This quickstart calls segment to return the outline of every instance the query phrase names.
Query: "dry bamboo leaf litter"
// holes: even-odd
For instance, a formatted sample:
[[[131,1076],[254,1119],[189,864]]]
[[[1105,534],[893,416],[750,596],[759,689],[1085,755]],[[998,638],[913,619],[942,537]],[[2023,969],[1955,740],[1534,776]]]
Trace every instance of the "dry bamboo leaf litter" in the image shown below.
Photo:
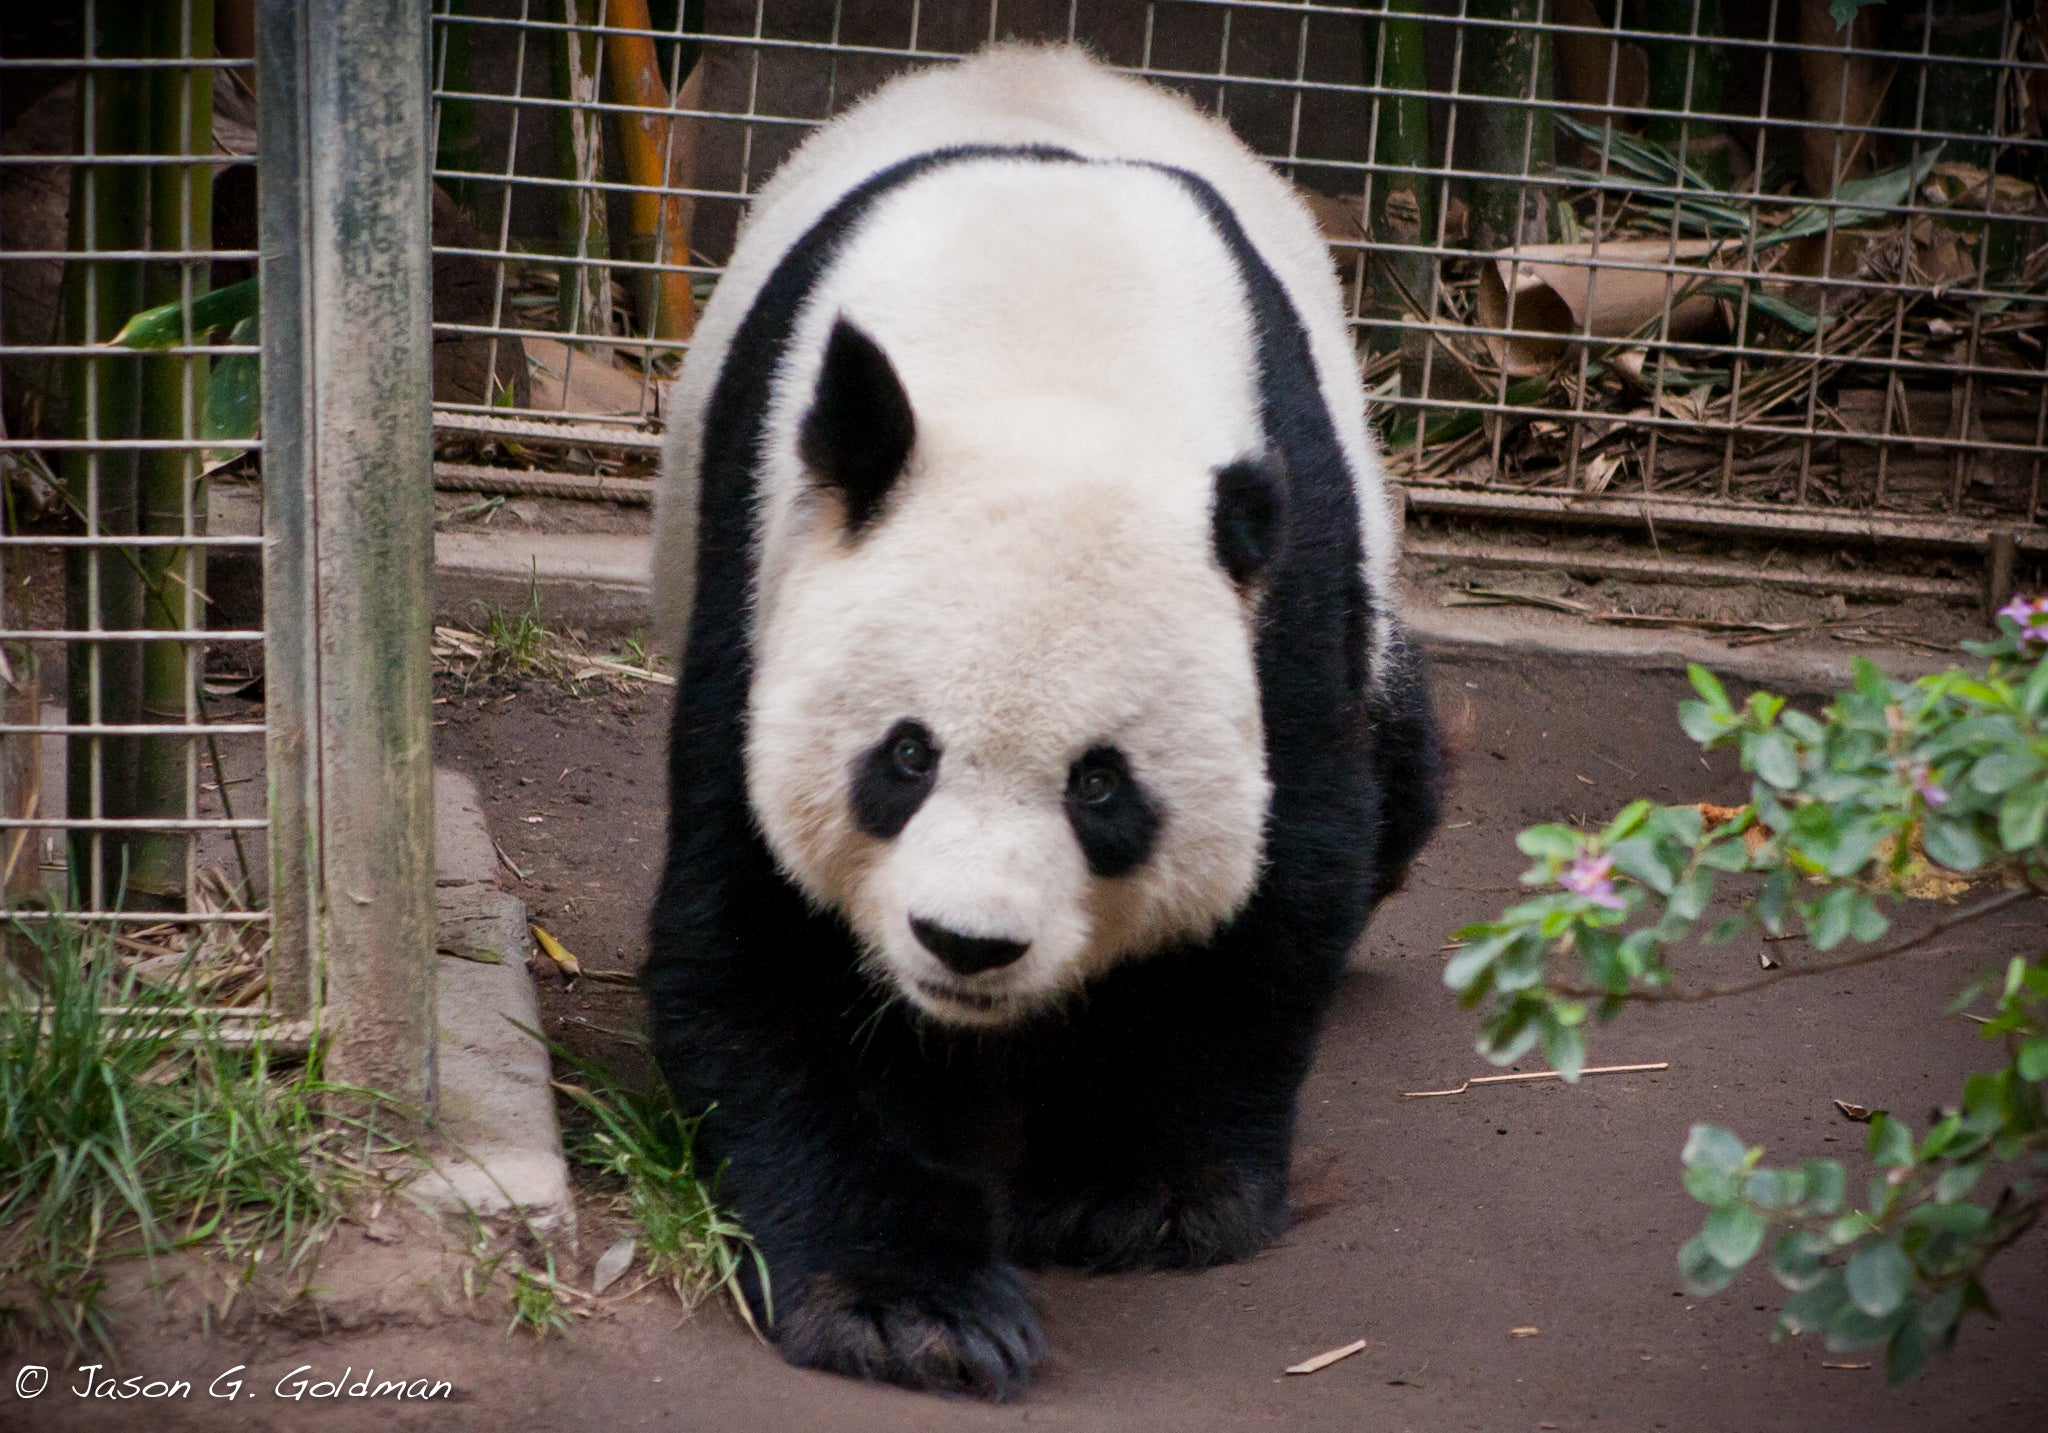
[[[1558,1071],[1537,1071],[1470,1077],[1455,1088],[1403,1092],[1402,1098],[1426,1098],[1459,1095],[1474,1087],[1500,1084],[1529,1082],[1564,1078]],[[1601,1075],[1656,1072],[1669,1070],[1670,1061],[1587,1067],[1580,1071],[1581,1078]]]
[[[1364,1350],[1368,1346],[1367,1339],[1361,1338],[1350,1343],[1324,1352],[1287,1368],[1285,1372],[1290,1375],[1309,1375],[1317,1372]]]

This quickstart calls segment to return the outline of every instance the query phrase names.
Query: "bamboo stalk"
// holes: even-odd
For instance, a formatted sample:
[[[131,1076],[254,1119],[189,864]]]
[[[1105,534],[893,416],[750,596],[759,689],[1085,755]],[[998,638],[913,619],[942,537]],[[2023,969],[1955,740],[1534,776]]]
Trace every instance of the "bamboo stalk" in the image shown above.
[[[196,66],[151,70],[151,149],[157,156],[191,156],[201,162],[151,168],[150,247],[192,253],[211,247],[212,70]],[[162,448],[144,453],[138,486],[139,530],[145,535],[198,536],[205,531],[205,505],[198,451]],[[146,360],[143,375],[143,437],[154,439],[191,439],[200,435],[209,365],[203,354],[158,354]],[[205,549],[165,545],[141,549],[144,627],[170,632],[204,625]],[[130,906],[181,910],[185,903],[190,832],[166,830],[140,832],[133,843],[128,885]],[[185,725],[196,688],[197,643],[163,640],[142,643],[141,721]],[[136,815],[174,819],[185,816],[191,737],[142,737],[137,752]],[[210,59],[214,49],[213,0],[183,0],[155,5],[150,50],[158,58]],[[188,303],[208,290],[206,260],[152,262],[146,276],[145,304]],[[204,342],[204,332],[190,332],[186,344]]]
[[[555,97],[569,103],[556,109],[557,170],[570,183],[559,191],[557,214],[558,253],[570,261],[559,265],[558,330],[569,335],[609,335],[611,314],[607,199],[600,187],[602,172],[602,129],[599,110],[601,53],[606,39],[594,32],[571,29],[560,32],[550,50]],[[596,26],[605,0],[552,0],[553,19],[570,26]]]
[[[1469,118],[1460,121],[1468,129],[1470,168],[1504,176],[1499,179],[1467,181],[1474,248],[1495,250],[1552,240],[1553,204],[1548,190],[1527,180],[1549,168],[1554,156],[1554,127],[1548,109],[1525,103],[1481,103],[1469,106]],[[1548,101],[1553,97],[1552,60],[1548,37],[1538,27],[1545,18],[1546,0],[1469,0],[1468,13],[1472,18],[1515,22],[1515,28],[1491,25],[1466,29],[1467,93],[1523,101]]]
[[[1723,0],[1645,0],[1645,28],[1684,38],[1648,44],[1648,103],[1652,113],[1644,129],[1647,137],[1665,144],[1715,189],[1727,190],[1733,182],[1733,154],[1730,138],[1719,121],[1690,118],[1696,114],[1723,111],[1724,52],[1709,41],[1724,32]]]
[[[613,102],[635,106],[641,113],[616,116],[620,159],[627,182],[636,188],[629,196],[628,256],[636,262],[663,264],[661,270],[635,270],[636,304],[644,330],[652,338],[686,341],[694,328],[694,302],[688,275],[680,266],[687,264],[695,199],[685,195],[649,193],[649,188],[690,188],[695,178],[698,125],[694,118],[674,116],[652,34],[607,36],[605,73]],[[607,13],[611,27],[641,31],[653,29],[646,0],[610,0]],[[701,54],[686,54],[677,105],[694,110],[701,100]]]
[[[1377,100],[1372,157],[1375,165],[1386,167],[1374,173],[1369,225],[1375,244],[1434,245],[1437,238],[1436,186],[1429,176],[1411,172],[1431,165],[1431,151],[1421,0],[1386,0],[1386,12],[1367,37],[1366,68],[1382,89],[1403,91]],[[1437,268],[1434,255],[1375,250],[1370,275],[1371,352],[1402,352],[1403,392],[1418,391],[1427,333],[1400,326],[1402,320],[1418,318],[1409,311],[1409,298],[1427,303]]]
[[[67,262],[63,284],[63,332],[67,344],[102,344],[143,306],[143,267],[135,261],[92,258],[96,251],[134,251],[145,247],[149,180],[144,165],[98,162],[77,166],[71,173],[69,249],[80,256]],[[137,450],[119,445],[134,438],[140,426],[141,360],[127,352],[111,351],[65,359],[67,435],[111,446],[66,450],[62,465],[66,498],[94,535],[121,536],[137,531]],[[66,620],[71,630],[135,630],[141,626],[141,581],[132,550],[74,547],[66,552]],[[68,722],[134,724],[140,715],[141,657],[134,642],[85,641],[69,645],[66,668]],[[80,92],[77,153],[105,157],[146,153],[150,86],[146,71],[115,66],[88,71]],[[73,817],[127,817],[134,811],[135,740],[129,736],[73,737],[66,740],[67,813]],[[127,863],[126,841],[119,835],[74,829],[69,840],[74,902],[101,905],[118,897]],[[96,54],[107,58],[146,55],[150,28],[146,0],[101,0]]]

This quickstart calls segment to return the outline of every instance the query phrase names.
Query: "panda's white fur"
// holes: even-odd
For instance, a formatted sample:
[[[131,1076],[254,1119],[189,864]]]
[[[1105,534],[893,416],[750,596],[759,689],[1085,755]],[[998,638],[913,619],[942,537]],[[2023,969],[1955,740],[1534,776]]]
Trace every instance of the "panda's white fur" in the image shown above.
[[[1263,447],[1253,327],[1240,270],[1185,186],[1155,168],[992,159],[951,165],[901,184],[852,233],[802,311],[778,372],[758,462],[746,764],[749,804],[778,864],[813,903],[844,915],[880,974],[928,1016],[953,1024],[1003,1024],[1043,1007],[1123,959],[1213,930],[1241,908],[1259,878],[1268,792],[1253,645],[1258,593],[1240,591],[1216,562],[1210,529],[1215,470]],[[1112,74],[1076,50],[1006,47],[894,83],[803,145],[759,196],[697,334],[677,390],[657,514],[655,631],[679,643],[689,627],[704,411],[738,327],[778,262],[839,198],[869,176],[934,144],[1055,145],[1086,158],[1143,160],[1196,173],[1221,195],[1302,316],[1325,402],[1358,487],[1357,504],[1376,646],[1390,640],[1394,534],[1327,249],[1297,196],[1220,124],[1167,93]],[[841,509],[804,467],[797,436],[816,389],[828,334],[844,318],[871,337],[895,368],[916,417],[916,446],[874,526],[849,542]],[[1070,763],[1102,742],[1118,746],[1164,816],[1150,859],[1118,880],[1092,877],[1062,806]],[[928,725],[942,751],[935,788],[898,836],[886,842],[862,833],[848,807],[849,772],[900,717]],[[1028,945],[1016,963],[963,979],[912,934],[911,919]]]

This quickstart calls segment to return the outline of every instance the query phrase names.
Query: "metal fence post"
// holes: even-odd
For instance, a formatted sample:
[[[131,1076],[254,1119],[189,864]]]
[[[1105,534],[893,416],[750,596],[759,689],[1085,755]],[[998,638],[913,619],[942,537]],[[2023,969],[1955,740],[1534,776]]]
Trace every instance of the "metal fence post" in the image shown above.
[[[329,1073],[430,1111],[433,1094],[433,875],[429,655],[432,555],[430,321],[426,0],[263,0],[258,21],[261,104],[266,581],[274,869],[281,955],[301,939],[295,998],[317,1009],[332,1038]]]

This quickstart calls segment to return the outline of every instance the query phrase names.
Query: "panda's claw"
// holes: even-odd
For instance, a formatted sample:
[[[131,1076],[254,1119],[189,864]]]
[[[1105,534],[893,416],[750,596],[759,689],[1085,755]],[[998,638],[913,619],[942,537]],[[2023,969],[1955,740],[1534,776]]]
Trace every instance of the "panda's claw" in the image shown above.
[[[813,1278],[792,1307],[778,1317],[774,1333],[782,1355],[790,1364],[928,1391],[1007,1401],[1019,1395],[1046,1352],[1037,1313],[1022,1274],[1010,1265],[984,1268],[959,1281],[906,1293],[876,1294],[829,1275]]]

